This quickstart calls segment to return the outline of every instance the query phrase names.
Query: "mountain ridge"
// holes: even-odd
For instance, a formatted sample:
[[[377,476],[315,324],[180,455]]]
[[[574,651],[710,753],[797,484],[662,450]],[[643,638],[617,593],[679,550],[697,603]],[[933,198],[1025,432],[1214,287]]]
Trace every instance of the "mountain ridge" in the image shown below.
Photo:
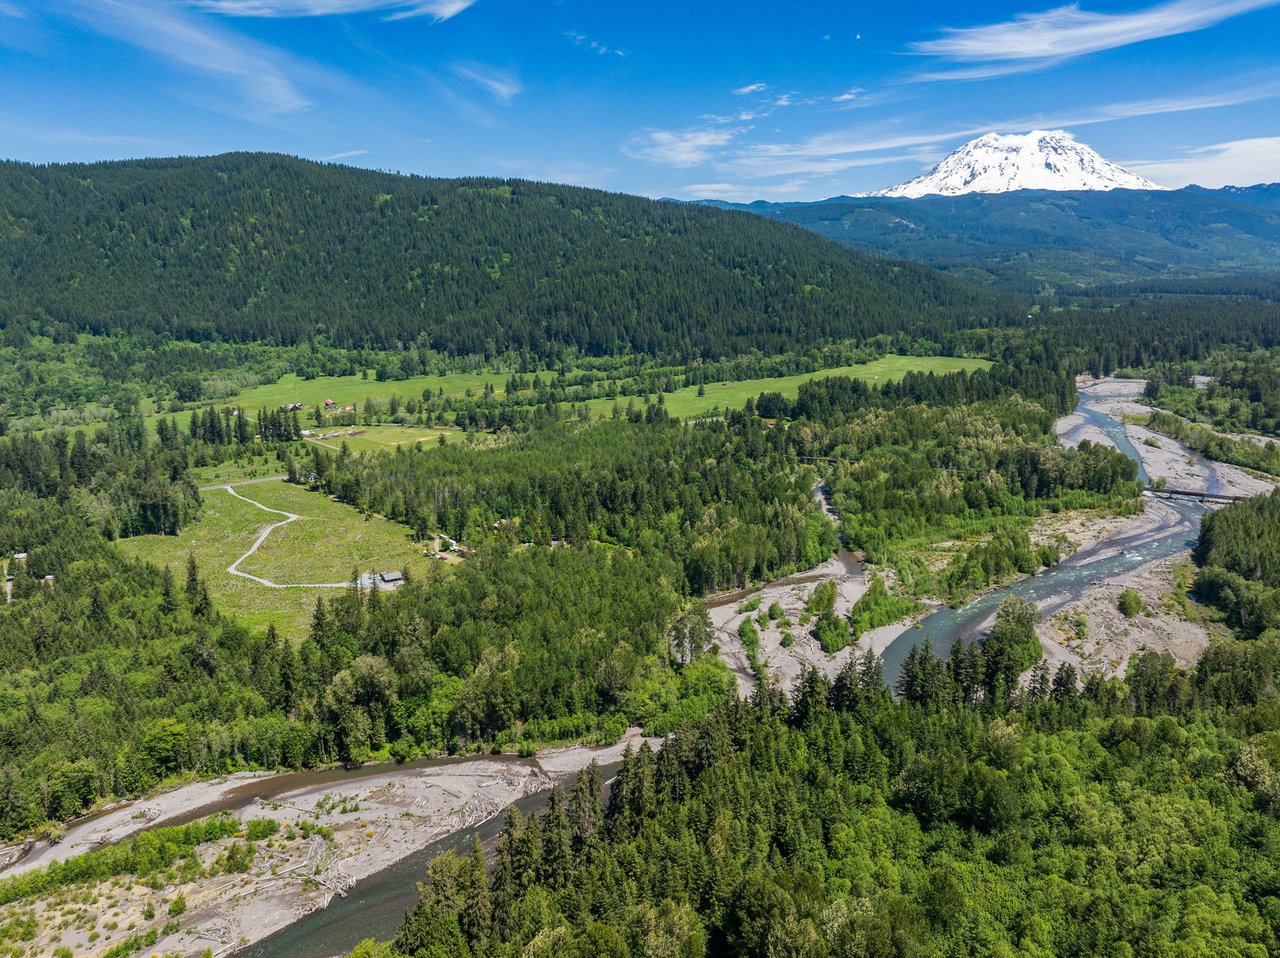
[[[218,156],[50,165],[0,163],[0,326],[25,323],[55,334],[137,332],[197,341],[304,343],[318,339],[344,347],[425,347],[448,354],[490,355],[512,349],[548,358],[569,350],[600,356],[622,351],[656,355],[718,357],[756,349],[771,353],[821,342],[946,326],[1018,312],[1011,302],[914,263],[897,263],[836,245],[788,224],[585,188],[486,178],[429,179],[312,162],[277,154],[233,153]]]

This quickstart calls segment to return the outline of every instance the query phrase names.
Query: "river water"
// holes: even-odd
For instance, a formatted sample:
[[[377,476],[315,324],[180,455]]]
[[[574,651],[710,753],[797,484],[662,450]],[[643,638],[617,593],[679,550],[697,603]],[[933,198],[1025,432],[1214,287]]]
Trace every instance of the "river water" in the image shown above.
[[[345,897],[335,897],[327,908],[310,914],[270,936],[236,953],[236,958],[328,958],[346,953],[362,940],[369,938],[385,941],[395,937],[407,912],[416,905],[418,898],[417,884],[425,878],[427,863],[450,849],[467,855],[474,836],[478,836],[491,853],[505,821],[505,813],[436,840],[389,867],[357,883]],[[548,791],[542,791],[513,803],[527,816],[544,811],[548,801]],[[602,779],[610,780],[619,768],[620,762],[600,765]]]
[[[1149,562],[1168,557],[1195,546],[1206,507],[1198,503],[1166,500],[1160,504],[1171,509],[1175,517],[1160,530],[1109,538],[1070,557],[1038,575],[988,593],[960,609],[942,608],[901,633],[885,650],[883,657],[885,678],[892,688],[910,651],[930,639],[937,653],[946,655],[957,638],[978,639],[989,626],[1000,603],[1010,594],[1036,603],[1042,615],[1049,615],[1083,596],[1091,584],[1107,581]],[[1139,478],[1145,483],[1151,481],[1136,449],[1127,436],[1123,423],[1091,406],[1092,401],[1130,397],[1094,396],[1082,397],[1075,411],[1085,419],[1072,433],[1091,425],[1105,433],[1118,450],[1137,462]],[[1220,482],[1211,464],[1201,461],[1208,474],[1208,491],[1219,491]]]
[[[1173,519],[1161,529],[1110,538],[1068,558],[1043,573],[986,594],[961,609],[942,608],[906,630],[887,647],[883,656],[886,681],[895,683],[909,650],[930,638],[938,652],[946,654],[957,637],[975,638],[981,635],[1004,597],[1012,594],[1035,602],[1045,616],[1082,596],[1091,584],[1108,580],[1151,561],[1171,556],[1194,546],[1205,507],[1198,503],[1163,502],[1172,512]],[[417,903],[417,883],[424,878],[427,862],[451,848],[465,854],[475,834],[490,848],[502,828],[504,815],[437,840],[387,869],[357,883],[344,898],[335,898],[326,909],[309,915],[269,937],[236,953],[237,958],[324,958],[344,954],[365,937],[387,940],[395,936],[406,913]],[[1088,405],[1089,401],[1116,397],[1083,397],[1076,411],[1084,417],[1084,423],[1101,429],[1121,452],[1138,462],[1140,480],[1150,480],[1121,422]],[[546,807],[546,791],[515,803],[526,815]],[[226,806],[245,805],[262,790],[251,783]],[[839,556],[846,572],[861,572],[861,565],[842,549]],[[714,603],[734,603],[751,594],[751,589],[715,597]],[[795,575],[786,582],[797,584],[821,579],[812,572]],[[601,767],[608,779],[616,770],[617,764]],[[1217,479],[1210,466],[1210,491]],[[338,775],[342,772],[300,773]]]

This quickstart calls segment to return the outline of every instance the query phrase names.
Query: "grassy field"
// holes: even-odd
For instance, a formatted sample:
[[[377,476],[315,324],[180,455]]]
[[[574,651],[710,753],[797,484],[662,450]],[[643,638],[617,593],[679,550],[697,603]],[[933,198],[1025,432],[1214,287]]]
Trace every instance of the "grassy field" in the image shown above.
[[[424,556],[403,526],[377,517],[366,519],[352,508],[316,493],[281,482],[262,482],[237,488],[240,494],[270,508],[293,512],[302,518],[273,532],[257,552],[240,566],[241,570],[279,583],[340,582],[349,580],[354,567],[362,572],[407,569],[421,573],[437,560]],[[317,596],[331,589],[272,589],[224,571],[249,549],[262,527],[285,518],[267,513],[219,489],[203,492],[205,505],[203,517],[174,537],[146,536],[123,540],[118,544],[129,555],[172,567],[181,582],[188,552],[194,554],[218,607],[252,627],[262,628],[272,622],[282,634],[298,638],[306,633]]]
[[[697,396],[697,387],[688,387],[665,395],[665,403],[668,413],[675,418],[694,418],[719,410],[741,407],[764,392],[778,392],[788,398],[795,398],[802,383],[812,380],[840,376],[848,376],[872,382],[886,382],[899,380],[908,372],[934,372],[940,374],[985,368],[991,365],[988,360],[944,357],[887,356],[869,363],[783,377],[767,378],[705,385],[705,396]],[[592,400],[587,404],[593,415],[610,416],[614,399]],[[621,397],[618,401],[625,410],[629,397]]]
[[[418,441],[433,445],[438,443],[441,436],[448,442],[460,441],[464,434],[455,428],[384,425],[375,426],[333,427],[308,439],[336,451],[345,442],[353,453],[387,451],[402,445],[412,445]]]
[[[490,373],[420,376],[397,382],[380,382],[357,375],[303,380],[293,374],[284,375],[278,382],[244,390],[238,396],[212,404],[216,406],[243,406],[251,415],[261,408],[276,408],[285,403],[301,403],[306,408],[299,414],[304,428],[312,428],[308,413],[326,400],[360,409],[366,399],[387,400],[394,394],[404,398],[420,398],[425,391],[462,398],[469,390],[478,397],[489,383],[503,396],[506,375]],[[869,363],[783,377],[708,384],[703,397],[699,397],[695,386],[667,394],[666,403],[672,417],[691,418],[727,408],[740,408],[748,399],[773,390],[793,399],[802,381],[844,374],[874,382],[896,381],[909,371],[945,373],[989,367],[987,360],[944,357],[887,356]],[[353,451],[371,451],[421,440],[436,441],[442,429],[385,426],[370,428],[368,437],[347,440]],[[600,399],[587,403],[594,416],[608,416],[614,400]],[[184,429],[192,413],[188,410],[172,415]],[[147,417],[149,425],[154,429],[156,414]]]
[[[273,455],[256,455],[240,461],[230,461],[213,466],[193,467],[189,471],[198,486],[207,486],[217,484],[240,482],[250,479],[256,479],[284,475],[286,467]]]
[[[379,382],[372,377],[365,379],[358,375],[320,378],[305,380],[292,373],[285,375],[277,382],[244,390],[236,396],[213,403],[202,403],[201,408],[210,404],[220,408],[227,406],[242,406],[252,416],[261,408],[276,408],[285,403],[301,403],[305,408],[300,414],[304,428],[310,427],[307,414],[327,400],[332,400],[340,406],[355,406],[359,411],[366,399],[387,400],[396,394],[403,399],[421,399],[424,391],[429,390],[434,394],[441,390],[445,396],[462,397],[469,390],[479,396],[488,382],[501,393],[509,375],[490,373],[450,374],[439,376],[419,376],[399,381]],[[191,417],[190,409],[172,415],[184,428]],[[153,413],[147,419],[153,422],[156,417]]]

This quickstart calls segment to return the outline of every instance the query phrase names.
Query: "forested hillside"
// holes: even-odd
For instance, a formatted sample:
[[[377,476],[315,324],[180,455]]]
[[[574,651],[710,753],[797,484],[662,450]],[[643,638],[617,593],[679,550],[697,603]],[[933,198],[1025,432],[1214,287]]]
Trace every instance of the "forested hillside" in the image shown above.
[[[817,342],[893,331],[939,338],[941,330],[1011,319],[1018,308],[919,265],[884,261],[831,245],[802,230],[744,215],[577,188],[512,180],[436,180],[328,166],[270,154],[229,154],[215,157],[49,166],[0,163],[0,325],[30,324],[64,338],[74,332],[157,332],[179,339],[292,344],[322,338],[339,346],[412,344],[422,334],[431,348],[455,354],[490,354],[515,348],[546,358],[569,348],[594,356],[620,351],[720,358],[755,347],[770,354]]]

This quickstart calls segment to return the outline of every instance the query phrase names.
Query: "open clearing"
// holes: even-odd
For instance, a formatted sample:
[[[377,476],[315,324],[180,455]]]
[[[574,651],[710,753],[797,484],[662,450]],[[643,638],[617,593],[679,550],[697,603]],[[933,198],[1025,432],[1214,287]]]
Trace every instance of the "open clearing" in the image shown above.
[[[305,408],[299,413],[304,428],[312,427],[307,415],[326,400],[361,410],[366,399],[386,400],[393,396],[417,399],[426,391],[452,397],[464,397],[468,391],[479,397],[488,383],[502,396],[509,373],[485,372],[414,377],[405,380],[381,382],[359,376],[323,377],[305,381],[294,374],[286,374],[277,382],[244,390],[236,396],[211,403],[203,403],[199,406],[241,406],[251,414],[264,407],[274,409],[285,403],[300,403]],[[669,414],[683,419],[704,415],[717,409],[739,408],[763,392],[777,392],[794,399],[802,382],[834,376],[850,376],[872,382],[896,381],[908,372],[934,372],[939,374],[990,367],[990,361],[970,358],[901,356],[892,355],[867,363],[787,376],[707,384],[704,397],[697,396],[697,386],[681,389],[664,396]],[[363,428],[380,433],[358,446],[349,441],[353,451],[369,451],[376,443],[387,447],[420,440],[436,441],[442,432],[447,435],[453,431],[421,427],[372,426]],[[596,399],[587,404],[595,416],[608,416],[615,400]],[[184,429],[192,414],[189,409],[172,415]],[[625,409],[629,397],[620,397],[618,401]],[[154,429],[154,413],[147,420]],[[542,371],[544,379],[552,374]]]
[[[447,443],[460,441],[465,434],[461,430],[454,428],[383,425],[340,427],[318,430],[308,440],[332,449],[340,449],[344,442],[353,453],[388,451],[401,446],[411,446],[419,441],[432,446],[438,444],[442,435]]]
[[[363,518],[355,509],[316,493],[277,480],[237,488],[238,494],[270,508],[298,515],[299,519],[272,532],[255,553],[240,563],[239,570],[282,584],[349,582],[354,567],[361,572],[409,569],[421,573],[436,562],[411,541],[408,529],[380,517]],[[187,527],[177,536],[143,536],[119,541],[126,554],[171,567],[180,580],[184,573],[187,554],[193,553],[217,606],[255,629],[273,623],[282,634],[298,638],[306,633],[319,589],[302,588],[274,589],[225,571],[250,549],[263,528],[282,519],[220,489],[203,491],[204,508],[201,520]]]
[[[874,383],[897,381],[909,372],[933,372],[939,374],[986,368],[992,363],[979,359],[943,357],[887,356],[869,363],[835,368],[783,377],[763,378],[734,382],[705,384],[705,396],[697,396],[697,386],[684,388],[665,395],[664,401],[668,414],[678,418],[694,418],[719,410],[742,408],[748,399],[755,399],[763,392],[777,392],[789,399],[795,398],[802,382],[839,376],[848,376]],[[586,403],[594,415],[606,416],[611,414],[615,399],[597,399]],[[641,401],[635,397],[620,397],[616,400],[624,410],[629,400]]]
[[[403,380],[380,382],[371,377],[366,379],[359,375],[326,377],[305,380],[292,373],[284,375],[276,382],[243,390],[235,396],[211,402],[200,402],[199,407],[243,406],[251,414],[264,407],[274,409],[285,403],[301,403],[306,412],[330,399],[341,406],[355,406],[358,412],[366,399],[389,400],[393,395],[405,399],[421,399],[426,390],[452,397],[464,397],[468,390],[479,396],[487,383],[492,383],[495,389],[501,390],[510,374],[485,372],[418,376]],[[174,414],[179,422],[184,425],[190,417],[189,410]]]

